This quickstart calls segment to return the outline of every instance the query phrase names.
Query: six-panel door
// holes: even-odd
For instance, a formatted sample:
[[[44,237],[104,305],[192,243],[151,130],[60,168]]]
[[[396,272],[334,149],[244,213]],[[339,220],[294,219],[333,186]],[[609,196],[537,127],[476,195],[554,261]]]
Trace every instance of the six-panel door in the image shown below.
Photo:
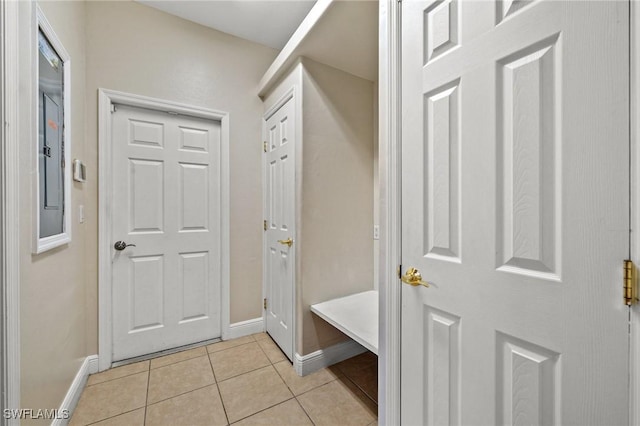
[[[113,227],[112,240],[136,245],[113,253],[113,361],[119,360],[218,337],[221,333],[220,313],[221,307],[221,235],[220,152],[221,122],[119,105],[113,116],[113,203],[112,207]]]
[[[628,189],[629,3],[620,1],[402,1],[402,272],[417,267],[431,287],[402,285],[402,423],[407,425],[516,424],[628,424],[628,309],[622,303],[621,268],[629,249]]]
[[[294,254],[296,243],[294,238],[295,228],[295,164],[294,160],[295,146],[295,134],[294,99],[291,98],[266,120],[266,133],[265,176],[265,214],[267,227],[265,232],[264,247],[266,306],[266,330],[291,361],[293,358],[293,318]],[[291,238],[290,244],[285,242]]]

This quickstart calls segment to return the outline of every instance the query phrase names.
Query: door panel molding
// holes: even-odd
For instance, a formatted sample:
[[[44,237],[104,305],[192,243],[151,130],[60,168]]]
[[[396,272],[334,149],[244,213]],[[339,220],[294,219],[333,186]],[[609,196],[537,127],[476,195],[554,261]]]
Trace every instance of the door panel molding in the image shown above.
[[[99,371],[110,368],[112,361],[113,332],[112,327],[112,264],[111,260],[112,248],[111,234],[112,228],[112,204],[113,190],[110,177],[112,166],[112,149],[111,145],[112,131],[112,106],[116,104],[181,114],[204,119],[219,121],[221,125],[220,178],[220,196],[222,201],[221,218],[221,306],[222,338],[226,339],[230,332],[230,262],[229,209],[230,205],[229,154],[229,114],[225,112],[142,96],[104,89],[99,89],[99,124],[98,137],[99,159],[99,202],[98,206],[99,218],[99,286]],[[192,138],[188,142],[192,145],[196,144],[196,140]],[[195,147],[203,150],[207,147]]]
[[[400,61],[401,2],[394,0],[388,0],[379,2],[379,161],[380,197],[380,236],[379,311],[379,361],[378,365],[379,419],[382,425],[401,425],[400,406],[401,312],[401,287],[396,270],[401,258],[400,164],[400,117],[401,109],[400,86],[401,82]]]

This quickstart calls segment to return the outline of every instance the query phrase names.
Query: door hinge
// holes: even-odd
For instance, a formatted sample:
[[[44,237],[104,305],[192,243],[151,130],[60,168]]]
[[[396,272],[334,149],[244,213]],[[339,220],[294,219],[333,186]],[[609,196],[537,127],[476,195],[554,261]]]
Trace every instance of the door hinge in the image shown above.
[[[264,298],[263,301],[263,309],[266,310],[267,308],[267,298]]]
[[[116,105],[112,103],[111,106],[111,113],[115,113],[117,110]]]
[[[263,150],[266,154],[267,150],[267,145],[268,147],[267,141],[263,141]]]
[[[264,220],[263,223],[263,230],[266,231],[267,229],[267,220]]]
[[[628,306],[635,304],[638,300],[637,287],[636,268],[632,260],[624,260],[623,281],[624,303]]]

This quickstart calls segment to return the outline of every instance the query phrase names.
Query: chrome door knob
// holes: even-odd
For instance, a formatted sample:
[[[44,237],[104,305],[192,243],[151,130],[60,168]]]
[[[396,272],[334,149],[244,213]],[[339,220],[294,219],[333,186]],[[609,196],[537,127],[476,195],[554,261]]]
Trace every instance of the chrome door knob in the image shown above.
[[[134,244],[127,244],[126,242],[122,241],[118,241],[114,244],[114,248],[119,251],[121,251],[130,246],[136,247],[136,245]]]

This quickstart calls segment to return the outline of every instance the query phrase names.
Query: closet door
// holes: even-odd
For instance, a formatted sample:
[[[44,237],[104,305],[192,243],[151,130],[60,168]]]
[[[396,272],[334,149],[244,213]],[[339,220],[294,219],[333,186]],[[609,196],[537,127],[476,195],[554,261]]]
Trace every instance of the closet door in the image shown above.
[[[295,134],[294,99],[290,98],[284,105],[266,119],[266,139],[264,160],[265,222],[264,252],[265,278],[265,295],[266,327],[267,331],[289,359],[293,359],[293,318],[294,257],[295,247],[294,234],[295,200],[294,196],[295,180],[295,165],[294,160]]]

